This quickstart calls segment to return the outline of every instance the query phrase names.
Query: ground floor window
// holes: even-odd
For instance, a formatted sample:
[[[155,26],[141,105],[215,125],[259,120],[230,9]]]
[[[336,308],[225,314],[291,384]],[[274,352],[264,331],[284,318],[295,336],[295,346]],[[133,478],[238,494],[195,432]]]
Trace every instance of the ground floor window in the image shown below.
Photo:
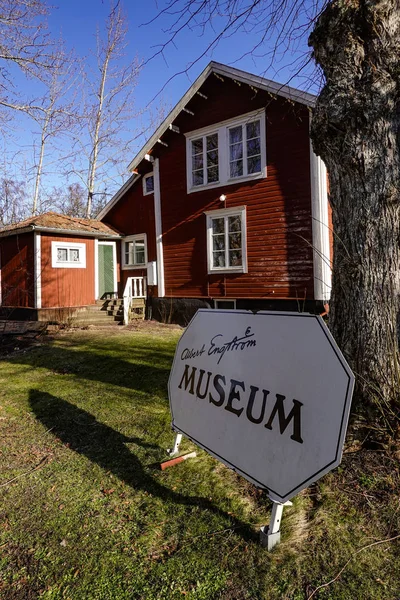
[[[63,242],[53,241],[52,244],[52,268],[86,268],[86,244],[84,243]]]
[[[122,243],[123,268],[128,269],[130,268],[143,267],[147,264],[147,245],[146,234],[138,234],[140,235],[129,236],[124,239]]]
[[[235,208],[206,212],[207,220],[207,235],[208,269],[209,273],[214,272],[247,272],[246,241],[246,211],[245,207],[239,207]]]
[[[234,299],[225,299],[223,300],[214,300],[214,308],[216,309],[220,309],[229,310],[236,309],[236,300]]]

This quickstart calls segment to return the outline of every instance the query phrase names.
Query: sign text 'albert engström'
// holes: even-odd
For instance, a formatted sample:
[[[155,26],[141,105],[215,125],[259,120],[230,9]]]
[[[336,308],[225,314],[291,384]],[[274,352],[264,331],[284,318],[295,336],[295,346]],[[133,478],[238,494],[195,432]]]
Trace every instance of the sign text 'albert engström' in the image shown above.
[[[199,310],[182,336],[178,344],[169,381],[169,395],[174,429],[190,439],[259,487],[267,490],[271,500],[285,502],[340,463],[354,384],[354,376],[321,318],[313,315],[297,313]]]

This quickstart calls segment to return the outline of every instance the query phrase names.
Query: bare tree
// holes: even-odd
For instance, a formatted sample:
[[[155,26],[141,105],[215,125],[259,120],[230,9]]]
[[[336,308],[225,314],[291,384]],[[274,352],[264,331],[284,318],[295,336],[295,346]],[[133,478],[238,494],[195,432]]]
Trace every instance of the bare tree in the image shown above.
[[[140,69],[139,60],[125,61],[125,54],[127,43],[127,27],[126,20],[119,2],[113,2],[107,21],[105,36],[98,29],[96,38],[97,44],[96,58],[97,62],[97,69],[95,73],[87,71],[84,75],[84,83],[86,90],[86,96],[84,114],[84,126],[75,137],[75,145],[85,158],[86,164],[80,168],[75,165],[70,166],[69,172],[79,176],[87,191],[87,202],[86,215],[89,219],[93,211],[94,195],[106,193],[106,181],[109,176],[106,172],[116,169],[125,153],[128,143],[123,137],[127,121],[133,117],[133,95]]]
[[[55,47],[46,30],[46,18],[48,14],[48,7],[40,0],[0,0],[0,106],[23,111],[30,109],[42,110],[42,107],[31,98],[22,98],[14,83],[14,74],[17,69],[30,79],[34,78],[43,81],[54,66],[56,59]]]
[[[398,2],[391,0],[324,1],[286,0],[169,0],[156,17],[168,15],[172,23],[167,32],[167,39],[155,52],[163,54],[169,44],[176,44],[180,32],[186,28],[214,29],[214,36],[202,54],[189,64],[185,72],[224,37],[245,31],[251,32],[253,45],[244,52],[265,56],[265,69],[272,65],[277,53],[289,49],[291,57],[295,45],[314,28],[309,40],[317,66],[321,68],[323,88],[319,96],[313,118],[311,135],[315,151],[321,156],[327,165],[330,177],[330,201],[332,206],[335,236],[330,326],[336,339],[357,376],[359,400],[371,409],[374,420],[379,408],[387,423],[398,422],[397,413],[400,403],[399,323],[400,311],[400,82],[400,11]],[[303,58],[303,64],[311,59],[309,55]]]
[[[3,226],[15,223],[22,220],[27,216],[26,195],[25,182],[4,178],[0,180],[0,226]]]
[[[36,214],[39,209],[39,197],[44,167],[45,153],[50,142],[57,138],[58,140],[77,124],[79,118],[75,102],[75,95],[68,97],[74,84],[74,61],[72,55],[66,56],[61,48],[58,54],[49,78],[44,95],[40,102],[41,110],[27,109],[27,113],[36,123],[39,127],[39,149],[33,165],[34,177],[34,185],[32,207],[32,215]],[[60,163],[60,156],[53,162]]]

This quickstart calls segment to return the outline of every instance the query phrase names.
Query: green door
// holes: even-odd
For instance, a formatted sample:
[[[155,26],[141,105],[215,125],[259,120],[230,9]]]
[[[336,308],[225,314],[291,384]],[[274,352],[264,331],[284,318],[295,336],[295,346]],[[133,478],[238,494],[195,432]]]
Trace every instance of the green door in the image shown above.
[[[98,266],[99,296],[100,299],[113,297],[115,291],[114,288],[114,266],[113,245],[98,243]]]

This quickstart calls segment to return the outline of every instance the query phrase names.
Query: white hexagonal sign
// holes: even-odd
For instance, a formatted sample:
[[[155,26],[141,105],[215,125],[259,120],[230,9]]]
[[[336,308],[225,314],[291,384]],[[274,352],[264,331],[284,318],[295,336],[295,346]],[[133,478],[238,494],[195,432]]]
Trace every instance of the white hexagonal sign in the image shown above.
[[[260,488],[266,489],[272,501],[284,502],[340,464],[354,385],[354,376],[321,317],[302,313],[261,312],[217,310],[198,310],[178,343],[169,381],[169,394],[173,428],[187,437]]]

